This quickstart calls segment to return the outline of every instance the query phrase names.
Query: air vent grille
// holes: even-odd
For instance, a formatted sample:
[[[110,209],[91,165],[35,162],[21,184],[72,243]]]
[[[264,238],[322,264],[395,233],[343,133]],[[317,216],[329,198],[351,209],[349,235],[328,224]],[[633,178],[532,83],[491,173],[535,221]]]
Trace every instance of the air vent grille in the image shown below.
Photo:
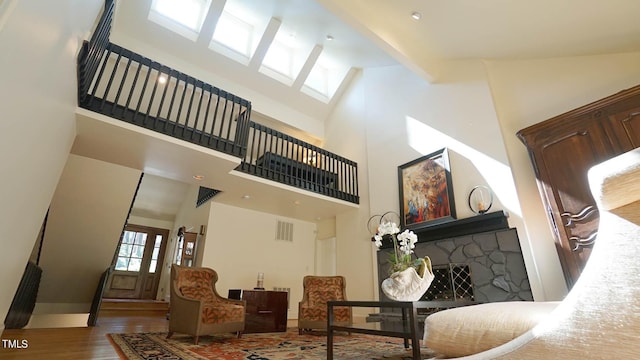
[[[276,229],[276,240],[279,240],[292,242],[293,240],[293,223],[280,220],[277,220]]]

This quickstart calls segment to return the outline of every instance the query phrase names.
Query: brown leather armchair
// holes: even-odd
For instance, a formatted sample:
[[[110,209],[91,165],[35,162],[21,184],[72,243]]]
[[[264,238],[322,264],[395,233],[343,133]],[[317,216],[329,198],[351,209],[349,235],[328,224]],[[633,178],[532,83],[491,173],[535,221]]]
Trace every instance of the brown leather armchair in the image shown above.
[[[299,302],[298,325],[299,334],[306,330],[319,329],[326,330],[327,326],[327,302],[331,300],[346,300],[346,284],[344,276],[312,276],[308,275],[303,278],[303,300]],[[336,325],[343,325],[347,326],[352,324],[352,313],[350,307],[334,307],[334,320]]]
[[[189,334],[194,336],[194,342],[197,346],[200,335],[235,332],[240,338],[245,327],[245,311],[246,305],[244,301],[227,299],[219,295],[214,287],[219,277],[214,270],[207,268],[196,268],[179,266],[174,264],[171,269],[169,332],[167,338],[171,337],[174,332]]]

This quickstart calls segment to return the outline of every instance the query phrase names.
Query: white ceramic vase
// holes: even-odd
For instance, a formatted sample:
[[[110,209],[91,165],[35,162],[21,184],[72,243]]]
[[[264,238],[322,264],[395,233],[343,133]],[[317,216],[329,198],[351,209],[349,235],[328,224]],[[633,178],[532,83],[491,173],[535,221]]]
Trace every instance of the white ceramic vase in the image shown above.
[[[381,289],[386,296],[393,300],[400,301],[418,301],[427,290],[431,284],[434,278],[432,270],[430,258],[427,256],[422,259],[422,263],[417,271],[414,267],[410,267],[402,271],[392,273],[389,278],[385,279],[381,285]]]

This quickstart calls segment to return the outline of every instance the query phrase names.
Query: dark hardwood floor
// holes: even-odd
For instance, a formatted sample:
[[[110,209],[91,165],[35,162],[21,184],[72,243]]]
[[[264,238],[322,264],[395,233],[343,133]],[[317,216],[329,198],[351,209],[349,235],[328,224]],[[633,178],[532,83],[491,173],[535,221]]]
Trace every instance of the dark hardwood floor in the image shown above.
[[[113,360],[121,359],[105,334],[112,333],[139,332],[148,332],[153,331],[166,332],[168,328],[168,322],[164,313],[156,311],[102,311],[98,319],[97,326],[80,328],[61,328],[4,330],[1,336],[0,351],[0,359],[6,360],[13,359],[57,359],[82,360],[86,359]],[[18,344],[24,345],[26,340],[27,347],[9,349],[7,341],[18,340]]]

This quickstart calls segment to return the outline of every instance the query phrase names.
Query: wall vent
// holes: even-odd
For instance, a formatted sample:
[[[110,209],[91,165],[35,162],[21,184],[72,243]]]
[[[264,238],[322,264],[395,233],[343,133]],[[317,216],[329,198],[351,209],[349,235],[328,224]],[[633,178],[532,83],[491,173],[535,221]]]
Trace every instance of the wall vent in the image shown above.
[[[293,223],[279,220],[277,220],[276,229],[276,240],[280,240],[292,242],[293,240]]]

